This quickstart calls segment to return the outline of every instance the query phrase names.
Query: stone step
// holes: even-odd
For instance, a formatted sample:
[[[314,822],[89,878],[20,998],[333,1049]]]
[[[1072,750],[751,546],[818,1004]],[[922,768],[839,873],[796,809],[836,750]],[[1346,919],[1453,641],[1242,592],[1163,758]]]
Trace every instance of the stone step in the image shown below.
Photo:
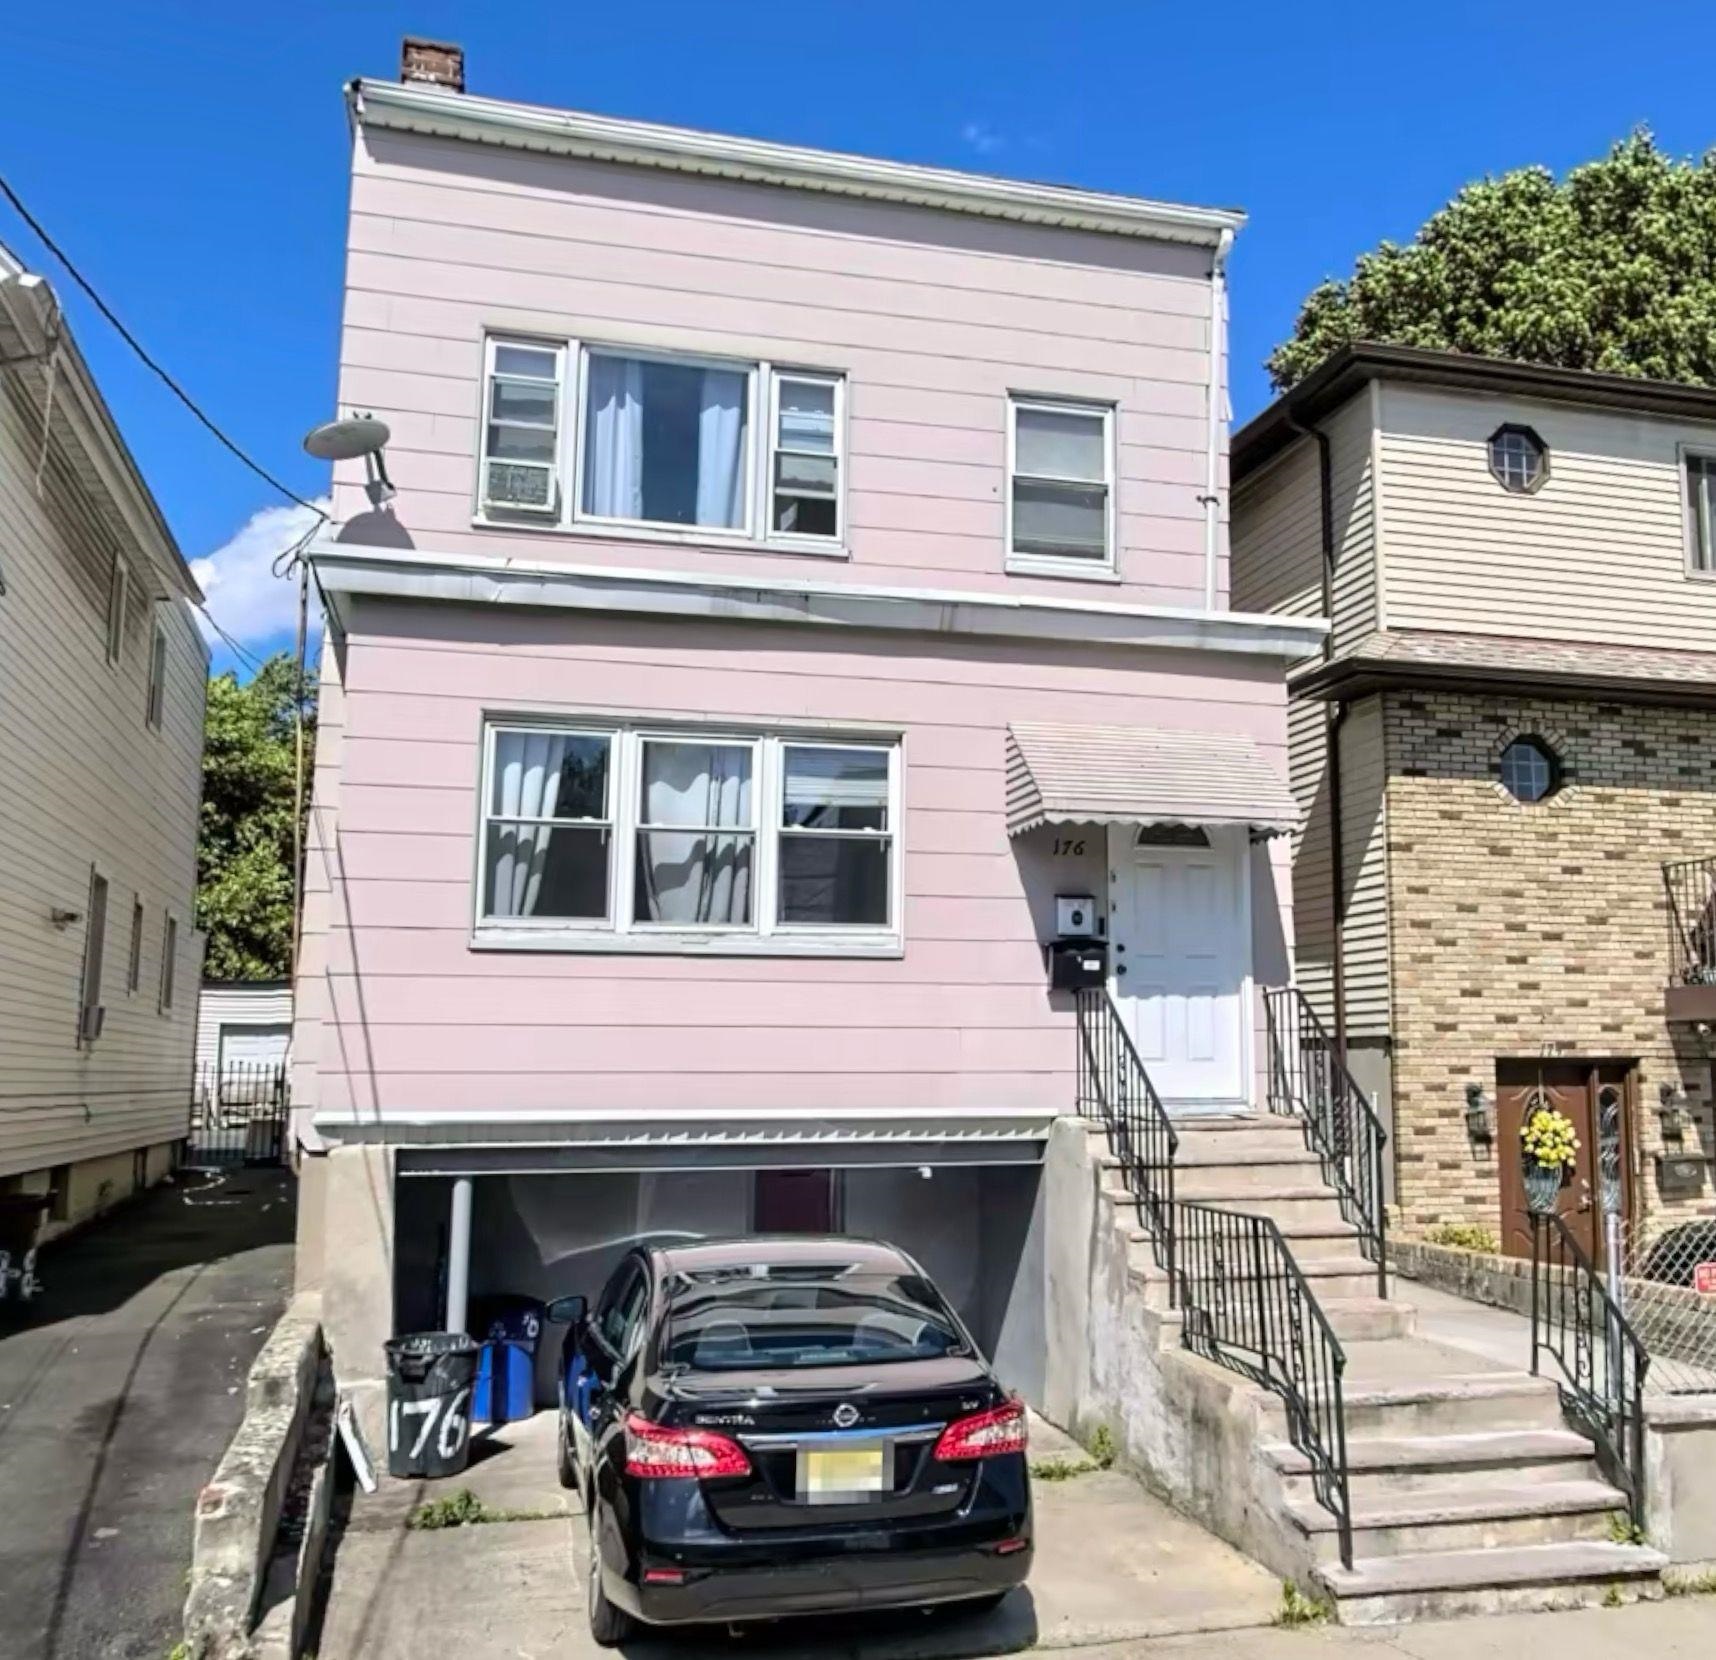
[[[1471,1489],[1590,1479],[1593,1471],[1593,1445],[1585,1436],[1563,1429],[1477,1431],[1455,1434],[1395,1437],[1363,1436],[1348,1439],[1348,1463],[1353,1502],[1458,1485]],[[1287,1442],[1266,1443],[1258,1449],[1264,1461],[1280,1473],[1288,1498],[1310,1496],[1309,1458]]]
[[[1522,1373],[1373,1386],[1352,1378],[1352,1344],[1349,1348],[1349,1380],[1343,1394],[1348,1436],[1402,1438],[1508,1430],[1555,1430],[1565,1427],[1558,1393],[1552,1382]]]
[[[1333,1222],[1324,1221],[1277,1224],[1278,1230],[1298,1257],[1301,1245],[1320,1254],[1333,1254],[1356,1241],[1358,1230],[1351,1224],[1339,1219]],[[1128,1234],[1128,1239],[1136,1243],[1150,1238],[1147,1230],[1133,1227]]]
[[[1316,1578],[1338,1602],[1338,1616],[1344,1624],[1381,1624],[1473,1613],[1507,1612],[1583,1606],[1599,1602],[1661,1595],[1660,1574],[1668,1559],[1647,1547],[1577,1540],[1488,1550],[1450,1551],[1394,1557],[1356,1558],[1351,1570],[1334,1563],[1318,1568]]]
[[[1303,1152],[1306,1147],[1305,1131],[1301,1120],[1271,1116],[1262,1118],[1178,1121],[1174,1125],[1179,1139],[1180,1159],[1267,1153],[1288,1149]]]
[[[1289,1245],[1290,1254],[1319,1302],[1325,1305],[1331,1300],[1346,1302],[1377,1298],[1377,1279],[1375,1267],[1357,1252],[1334,1255],[1324,1251],[1302,1253]],[[1247,1297],[1256,1277],[1246,1262],[1230,1262],[1226,1264],[1225,1282],[1240,1300]],[[1270,1254],[1268,1270],[1273,1271],[1274,1256]]]
[[[1601,1480],[1585,1479],[1473,1490],[1460,1484],[1402,1495],[1372,1496],[1353,1505],[1353,1550],[1356,1557],[1377,1558],[1579,1541],[1611,1541],[1612,1518],[1626,1511],[1624,1495]],[[1287,1515],[1295,1527],[1309,1539],[1320,1562],[1335,1563],[1339,1557],[1338,1525],[1332,1513],[1316,1501],[1300,1498],[1287,1503]]]
[[[1183,1200],[1221,1202],[1232,1196],[1269,1195],[1282,1190],[1320,1189],[1332,1192],[1323,1182],[1321,1160],[1296,1144],[1276,1150],[1236,1155],[1181,1155],[1175,1166],[1176,1196]]]
[[[1344,1222],[1338,1200],[1331,1189],[1320,1184],[1302,1182],[1283,1185],[1270,1192],[1241,1189],[1226,1195],[1206,1194],[1201,1201],[1246,1214],[1269,1216],[1283,1231],[1308,1226],[1335,1226]]]

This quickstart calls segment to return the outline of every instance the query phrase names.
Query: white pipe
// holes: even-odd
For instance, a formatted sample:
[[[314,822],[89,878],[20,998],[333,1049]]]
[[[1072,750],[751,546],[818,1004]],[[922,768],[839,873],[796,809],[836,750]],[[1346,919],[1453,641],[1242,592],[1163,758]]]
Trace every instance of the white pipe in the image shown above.
[[[1220,452],[1223,423],[1223,370],[1225,351],[1225,265],[1233,240],[1232,228],[1222,229],[1212,258],[1207,416],[1207,464],[1205,492],[1201,499],[1205,510],[1205,610],[1216,609],[1218,589],[1220,478]]]
[[[468,1295],[473,1181],[470,1176],[455,1177],[452,1185],[448,1245],[447,1295],[445,1328],[448,1332],[465,1333],[468,1325]]]

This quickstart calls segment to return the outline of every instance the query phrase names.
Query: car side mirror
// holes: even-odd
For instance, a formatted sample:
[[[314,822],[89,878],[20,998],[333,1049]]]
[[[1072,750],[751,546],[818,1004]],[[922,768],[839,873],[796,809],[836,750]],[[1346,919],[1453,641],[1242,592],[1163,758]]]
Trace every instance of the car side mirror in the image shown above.
[[[575,1328],[581,1327],[587,1319],[588,1301],[584,1295],[577,1294],[559,1298],[547,1304],[546,1315],[549,1320]]]

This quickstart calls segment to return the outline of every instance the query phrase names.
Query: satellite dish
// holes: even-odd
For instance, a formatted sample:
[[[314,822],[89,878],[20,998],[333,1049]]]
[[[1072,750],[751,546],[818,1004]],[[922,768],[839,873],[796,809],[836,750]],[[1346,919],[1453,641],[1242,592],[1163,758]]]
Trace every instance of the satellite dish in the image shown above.
[[[390,440],[390,430],[385,422],[370,416],[354,416],[321,424],[311,430],[303,440],[303,447],[311,456],[328,461],[343,461],[378,454]]]

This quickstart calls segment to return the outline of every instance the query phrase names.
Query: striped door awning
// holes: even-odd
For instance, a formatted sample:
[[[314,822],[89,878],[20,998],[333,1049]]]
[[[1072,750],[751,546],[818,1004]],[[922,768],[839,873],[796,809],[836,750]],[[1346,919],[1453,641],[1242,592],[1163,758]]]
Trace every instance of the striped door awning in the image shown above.
[[[1266,832],[1286,832],[1298,826],[1300,814],[1283,778],[1252,738],[1238,734],[1146,728],[1020,722],[1009,726],[1007,765],[1008,834],[1016,836],[1046,823],[1176,824],[1203,827],[1241,825]]]

